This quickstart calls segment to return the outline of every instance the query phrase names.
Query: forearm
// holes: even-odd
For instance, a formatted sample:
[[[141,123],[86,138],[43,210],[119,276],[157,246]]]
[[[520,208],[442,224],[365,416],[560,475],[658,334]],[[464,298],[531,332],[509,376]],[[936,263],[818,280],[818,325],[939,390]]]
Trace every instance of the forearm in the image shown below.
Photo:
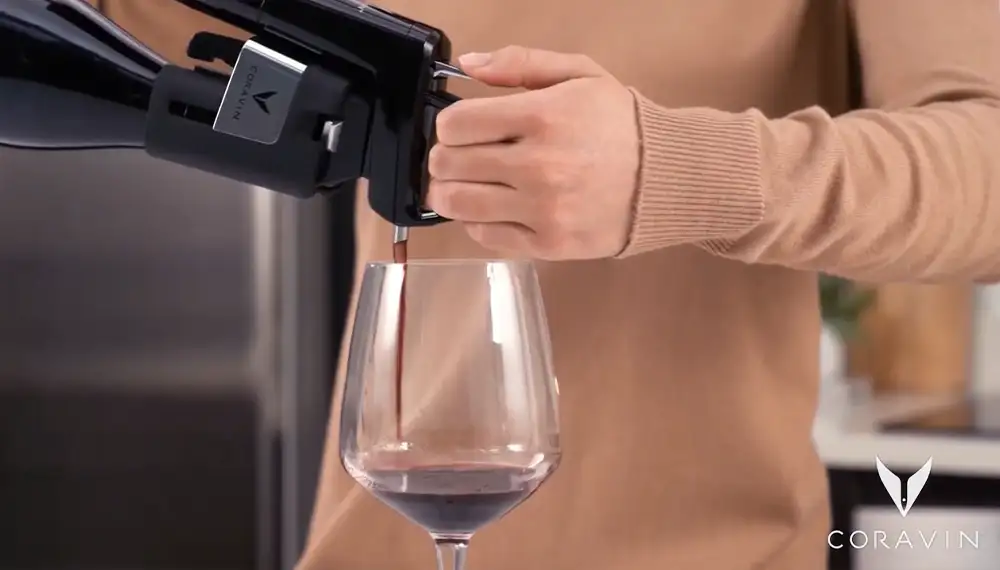
[[[987,91],[963,93],[965,100],[944,101],[898,111],[865,110],[834,118],[815,107],[772,121],[753,111],[737,114],[705,110],[669,110],[640,99],[644,141],[644,163],[633,240],[624,255],[679,243],[696,243],[717,254],[747,262],[778,264],[795,268],[823,271],[866,280],[929,280],[951,278],[988,278],[1000,272],[1000,163],[989,152],[1000,147],[1000,104]]]
[[[666,109],[637,96],[643,145],[643,164],[632,239],[624,255],[680,243],[694,243],[721,255],[748,262],[777,264],[871,280],[990,279],[1000,274],[1000,79],[1000,13],[992,0],[847,0],[855,26],[864,109],[833,118],[817,107],[772,120],[757,112],[727,113],[703,109]]]
[[[788,188],[767,206],[773,216],[735,243],[725,254],[827,271],[866,280],[905,280],[976,279],[995,275],[1000,267],[1000,167],[993,150],[1000,148],[1000,104],[988,93],[954,93],[954,102],[937,93],[938,102],[899,111],[860,111],[832,120],[817,109],[766,124],[764,146],[775,158],[769,177]],[[789,169],[790,165],[810,165],[801,172],[810,178],[805,180]],[[769,220],[799,220],[785,226]]]

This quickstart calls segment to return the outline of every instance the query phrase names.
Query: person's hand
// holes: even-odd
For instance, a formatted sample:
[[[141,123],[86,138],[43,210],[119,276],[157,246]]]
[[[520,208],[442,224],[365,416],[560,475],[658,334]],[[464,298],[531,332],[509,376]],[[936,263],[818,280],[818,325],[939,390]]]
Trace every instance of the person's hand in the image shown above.
[[[512,46],[490,54],[471,54],[458,59],[462,69],[472,77],[492,86],[527,88],[531,90],[499,97],[461,100],[440,113],[437,122],[438,143],[431,151],[428,167],[432,178],[428,192],[428,206],[444,217],[463,222],[469,235],[483,246],[499,252],[550,260],[612,257],[625,248],[631,225],[640,156],[640,147],[634,97],[631,92],[590,58]]]

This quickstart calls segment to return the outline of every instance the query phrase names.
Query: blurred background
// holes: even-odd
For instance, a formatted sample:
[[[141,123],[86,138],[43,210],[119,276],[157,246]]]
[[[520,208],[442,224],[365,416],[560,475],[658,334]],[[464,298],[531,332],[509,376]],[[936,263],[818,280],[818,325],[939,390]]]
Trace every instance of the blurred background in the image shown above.
[[[311,512],[352,265],[352,196],[303,202],[160,162],[136,152],[50,153],[0,152],[0,392],[0,570],[272,570],[292,568],[303,544]]]
[[[892,570],[984,570],[996,567],[1000,553],[1000,288],[963,283],[926,285],[898,284],[871,286],[823,276],[819,285],[824,324],[820,341],[821,400],[814,428],[814,442],[830,473],[833,530],[828,539],[831,569]]]

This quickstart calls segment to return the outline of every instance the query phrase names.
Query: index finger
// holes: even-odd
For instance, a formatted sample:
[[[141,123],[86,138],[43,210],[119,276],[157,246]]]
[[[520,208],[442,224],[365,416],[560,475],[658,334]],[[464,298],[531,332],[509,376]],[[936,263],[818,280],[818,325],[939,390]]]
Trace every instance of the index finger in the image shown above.
[[[532,100],[534,91],[496,97],[466,99],[456,102],[438,114],[436,122],[436,135],[439,143],[448,146],[464,146],[514,141],[527,135],[535,121],[536,106]]]

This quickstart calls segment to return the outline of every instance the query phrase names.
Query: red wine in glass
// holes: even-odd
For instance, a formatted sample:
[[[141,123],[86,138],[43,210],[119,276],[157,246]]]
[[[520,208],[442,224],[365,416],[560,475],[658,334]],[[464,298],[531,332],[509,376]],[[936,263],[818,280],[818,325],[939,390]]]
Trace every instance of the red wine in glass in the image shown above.
[[[377,470],[364,474],[368,482],[365,486],[378,498],[413,522],[439,537],[468,537],[484,526],[499,519],[530,496],[543,482],[547,472],[513,466],[482,464],[459,464],[443,466],[420,466],[398,469]]]
[[[405,244],[395,244],[394,263],[366,264],[354,319],[340,417],[340,452],[342,466],[367,490],[410,521],[426,529],[435,544],[439,570],[462,570],[470,539],[478,530],[506,515],[533,494],[556,469],[561,459],[557,387],[551,359],[551,346],[537,275],[531,262],[487,260],[406,260]],[[403,372],[422,400],[403,429],[400,420]],[[403,294],[431,295],[407,306]],[[413,348],[407,356],[405,372],[402,359],[404,339]]]

